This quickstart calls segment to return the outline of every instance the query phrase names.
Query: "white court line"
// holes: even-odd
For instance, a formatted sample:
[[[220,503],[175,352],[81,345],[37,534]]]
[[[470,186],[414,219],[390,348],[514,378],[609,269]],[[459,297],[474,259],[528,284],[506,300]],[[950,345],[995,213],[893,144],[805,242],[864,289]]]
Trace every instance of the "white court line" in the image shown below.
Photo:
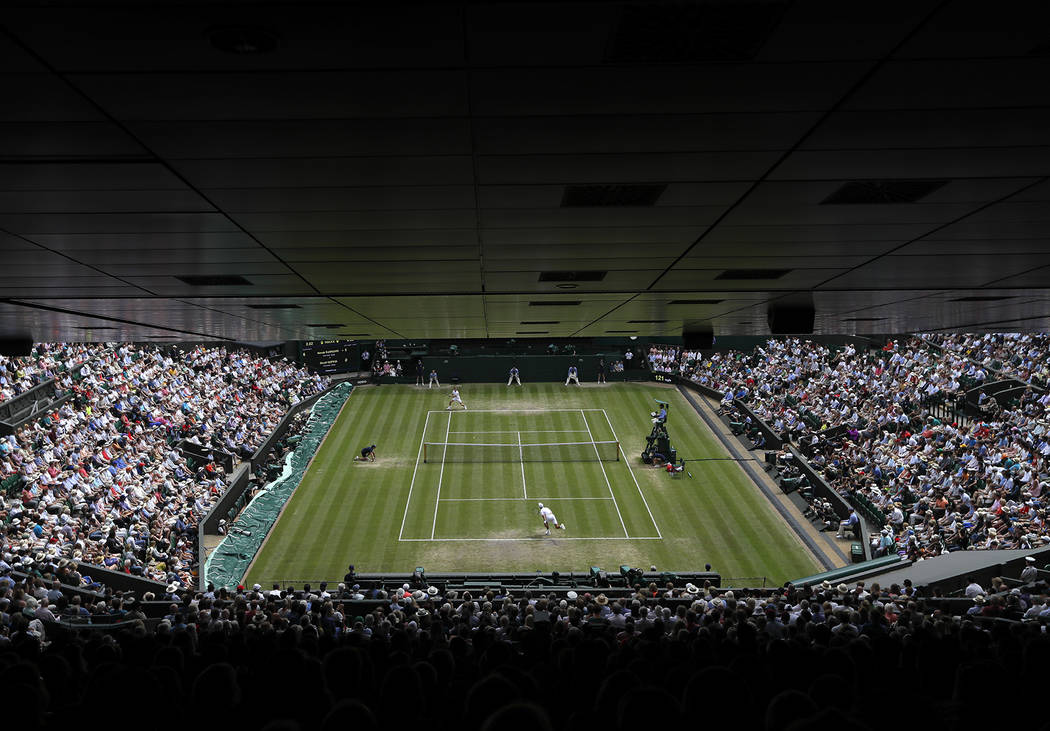
[[[523,485],[524,500],[528,500],[526,477],[525,479],[524,461],[521,437],[521,433],[517,432],[517,438],[519,449],[519,455]]]
[[[439,506],[441,501],[440,496],[441,487],[445,462],[445,456],[447,455],[448,437],[448,431],[451,425],[452,412],[448,411],[448,423],[446,431],[445,444],[441,466],[439,473],[439,480],[437,490],[437,498],[435,504],[435,508],[432,526],[431,540],[435,534]]]
[[[641,497],[653,524],[658,534],[662,539],[662,534],[648,504],[643,492],[640,487],[632,468],[621,448],[621,453],[624,457],[623,461],[627,468],[632,478]],[[614,441],[620,442],[616,434],[610,419],[603,408],[602,411],[613,435]]]
[[[626,537],[630,537],[614,495],[610,482],[596,444],[594,441],[593,435],[590,430],[584,410],[580,410],[581,415],[584,420],[591,443],[598,458],[598,462],[607,483],[607,486],[612,497],[616,511],[624,531]]]
[[[509,434],[532,433],[586,433],[586,430],[500,430],[463,431],[453,430],[449,433],[460,434]]]
[[[546,501],[553,503],[556,502],[571,501],[588,500],[609,501],[615,499],[611,497],[566,497],[536,498],[532,498],[541,502]],[[465,502],[488,501],[519,501],[519,498],[442,498],[441,502]]]
[[[417,457],[410,484],[410,488],[407,500],[404,514],[399,535],[399,542],[402,538],[403,532],[406,521],[417,471],[422,455],[424,442],[428,425],[430,412],[428,410],[420,442]]]
[[[421,538],[398,539],[402,542],[509,542],[532,541],[631,541],[662,540],[662,537],[556,537],[541,536],[522,538]]]
[[[540,413],[563,412],[598,411],[602,411],[605,409],[597,408],[587,408],[583,409],[489,409],[487,410],[477,409],[465,412],[463,413]],[[442,413],[447,410],[434,410],[428,413]]]

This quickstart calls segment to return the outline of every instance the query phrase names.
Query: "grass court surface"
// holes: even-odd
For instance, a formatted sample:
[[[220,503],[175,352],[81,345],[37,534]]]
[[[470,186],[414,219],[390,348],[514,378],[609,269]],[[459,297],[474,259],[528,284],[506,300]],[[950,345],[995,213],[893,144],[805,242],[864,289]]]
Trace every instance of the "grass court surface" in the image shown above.
[[[431,572],[536,571],[584,572],[593,564],[614,572],[621,564],[672,571],[699,570],[708,562],[725,577],[771,580],[774,584],[818,571],[816,562],[735,462],[723,459],[688,463],[692,477],[673,478],[640,462],[655,398],[670,401],[669,431],[680,456],[687,458],[726,458],[727,453],[677,390],[654,384],[565,385],[554,383],[527,384],[523,388],[489,384],[465,384],[459,389],[469,410],[446,411],[451,388],[431,389],[402,385],[359,388],[354,391],[250,569],[247,582],[339,581],[350,562],[361,572],[408,572],[421,565]],[[568,528],[546,537],[537,502],[548,505]],[[353,462],[361,447],[377,443],[375,463]]]

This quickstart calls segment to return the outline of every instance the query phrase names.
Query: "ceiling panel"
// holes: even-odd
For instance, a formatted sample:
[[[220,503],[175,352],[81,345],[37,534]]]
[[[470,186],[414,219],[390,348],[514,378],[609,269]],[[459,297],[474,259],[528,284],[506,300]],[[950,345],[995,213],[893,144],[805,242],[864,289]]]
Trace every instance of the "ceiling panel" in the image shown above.
[[[80,250],[89,252],[108,249],[135,250],[147,249],[186,250],[244,248],[253,249],[258,248],[258,243],[245,233],[238,231],[212,232],[181,231],[177,232],[94,233],[32,234],[32,241],[56,250],[73,252]]]
[[[644,245],[652,242],[673,243],[687,245],[691,243],[699,233],[696,227],[634,227],[623,226],[619,227],[545,228],[518,229],[514,228],[486,228],[481,233],[481,240],[487,245],[521,246],[538,245],[572,245],[585,243],[612,244],[623,243]]]
[[[481,117],[475,124],[476,149],[483,155],[572,153],[605,153],[611,150],[627,153],[646,152],[740,150],[781,150],[789,148],[820,116],[814,112],[728,113],[690,114],[653,114],[651,109],[644,115],[609,114],[596,116],[590,114],[577,116]]]
[[[955,149],[932,149],[805,151],[793,153],[773,175],[773,179],[868,179],[1006,177],[1043,176],[1050,167],[1050,145],[1034,147],[986,148],[969,148],[964,156]]]
[[[284,158],[178,160],[172,164],[197,188],[253,188],[296,187],[381,186],[473,184],[470,158],[465,156],[436,156],[429,157]]]
[[[895,55],[902,58],[914,57],[927,58],[934,55],[945,58],[999,57],[1025,55],[1038,44],[1047,40],[1043,30],[1050,22],[1050,6],[1044,3],[1009,0],[995,5],[995,12],[988,13],[989,6],[980,0],[955,0],[941,8],[931,21],[911,37]]]
[[[316,211],[270,213],[242,212],[235,215],[236,221],[250,231],[255,232],[296,230],[305,231],[353,230],[358,229],[368,230],[393,226],[406,229],[464,228],[475,224],[475,211],[471,209],[454,210],[389,210],[344,212]]]
[[[166,122],[136,121],[129,124],[130,129],[153,150],[169,159],[283,157],[470,154],[470,128],[465,118],[428,118],[418,119],[327,119],[223,120]]]
[[[33,161],[12,161],[0,160],[0,190],[157,190],[182,189],[186,186],[163,165],[145,161],[122,161],[100,162],[90,159],[62,162],[38,159]]]
[[[839,111],[833,114],[821,124],[814,134],[803,143],[802,149],[910,149],[933,148],[1038,146],[1046,143],[1045,126],[1050,123],[1050,108],[1022,108],[1012,110],[1008,116],[995,109],[954,109],[948,109]]]
[[[271,275],[251,275],[248,285],[198,286],[189,285],[171,276],[126,276],[122,278],[130,284],[144,288],[158,296],[179,297],[226,295],[252,296],[259,294],[271,295],[278,294],[317,294],[315,290],[295,274],[273,274]]]
[[[0,226],[11,232],[28,235],[69,233],[74,234],[108,233],[183,232],[228,232],[237,230],[237,226],[221,213],[170,212],[163,211],[146,213],[102,213],[98,214],[80,213],[0,214]]]
[[[747,280],[715,279],[724,270],[718,269],[710,269],[700,270],[684,268],[680,265],[661,278],[658,282],[656,288],[662,290],[673,290],[686,289],[695,290],[716,289],[732,291],[736,290],[761,288],[766,291],[807,290],[827,279],[842,273],[843,269],[821,268],[793,269],[777,280]]]
[[[426,246],[463,245],[468,242],[476,242],[476,232],[472,229],[411,229],[391,228],[385,229],[322,231],[260,231],[255,234],[259,241],[268,246],[279,248],[318,247],[335,248],[369,246],[374,247],[397,246]]]
[[[433,296],[419,295],[421,296],[397,297],[369,296],[361,297],[339,297],[337,301],[366,317],[380,320],[388,316],[400,318],[425,318],[430,320],[454,317],[467,317],[476,318],[484,316],[484,299],[481,295],[459,296]]]
[[[20,122],[35,121],[53,122],[60,121],[100,121],[105,118],[89,102],[57,78],[49,74],[31,73],[2,73],[0,77],[0,88],[3,94],[4,104],[0,106],[0,121],[16,121]]]
[[[668,66],[603,68],[503,70],[479,71],[472,75],[472,110],[479,115],[535,115],[669,113],[795,111],[822,109],[835,100],[866,70],[867,63],[840,62],[832,64],[805,63],[712,65],[689,67]]]
[[[69,74],[73,82],[120,120],[190,120],[279,119],[464,116],[467,112],[466,92],[460,73],[452,71],[313,71],[309,74],[274,72],[263,74],[247,73],[171,74]]]
[[[65,190],[0,191],[0,214],[9,213],[109,213],[215,211],[214,207],[195,192],[186,190]]]
[[[1032,56],[1025,58],[935,58],[893,61],[886,64],[855,94],[844,105],[844,109],[857,110],[894,108],[903,109],[919,109],[957,107],[1025,107],[1031,103],[1033,84],[1040,85],[1050,71],[1050,58]],[[1026,54],[1033,46],[1023,45],[1018,51]]]
[[[31,6],[7,9],[7,21],[19,25],[22,37],[61,71],[75,71],[85,68],[135,72],[150,71],[212,70],[309,69],[344,66],[362,67],[387,66],[446,66],[462,63],[463,42],[459,17],[439,5],[413,7],[411,14],[376,5],[328,5],[321,10],[305,5],[299,13],[290,5],[239,1],[225,4],[164,3],[139,16],[144,32],[128,33],[129,14],[126,7],[86,1],[54,7]],[[211,45],[208,31],[218,26],[245,24],[247,20],[274,33],[279,45],[273,54],[241,54],[222,52]],[[376,33],[375,28],[388,28],[397,32]]]
[[[814,301],[818,332],[870,332],[945,327],[1044,327],[1050,298],[1050,106],[1045,99],[1047,5],[1033,0],[889,0],[879,6],[815,0],[787,3],[768,28],[753,11],[740,23],[717,24],[719,3],[685,6],[610,2],[421,4],[406,10],[382,5],[268,2],[127,4],[79,0],[6,6],[0,53],[0,240],[3,298],[40,298],[35,308],[0,305],[0,327],[21,322],[49,338],[206,337],[265,340],[307,337],[513,337],[524,327],[560,336],[621,330],[676,335],[684,326],[762,335],[770,306]],[[211,43],[214,29],[245,24],[262,42],[228,52]],[[847,182],[891,193],[849,205],[822,203]],[[947,181],[913,203],[893,196],[894,181]],[[190,286],[175,277],[187,274],[240,275],[251,284]],[[543,272],[603,272],[596,281],[538,281]],[[733,269],[786,271],[770,279],[718,278]],[[636,185],[660,186],[649,200],[628,195]],[[597,186],[566,198],[566,186]],[[546,299],[577,304],[531,306]]]
[[[836,288],[865,286],[865,282],[881,282],[892,281],[903,287],[933,287],[942,288],[981,287],[995,280],[1025,271],[1041,264],[1050,264],[1050,251],[1042,255],[1010,255],[1000,254],[940,256],[887,256],[834,279],[827,285]]]
[[[479,159],[479,181],[484,184],[585,184],[635,182],[682,182],[724,180],[746,180],[757,176],[776,160],[777,153],[760,151],[734,151],[734,152],[573,155],[485,156]]]
[[[493,208],[484,210],[481,223],[485,228],[533,228],[604,226],[667,226],[671,227],[690,226],[704,226],[713,222],[725,209],[720,206],[682,206],[678,207],[665,207],[581,208],[528,209],[520,208],[503,209]]]
[[[471,261],[476,260],[478,248],[475,244],[456,246],[445,245],[439,246],[386,246],[379,250],[373,245],[363,244],[358,246],[273,248],[274,254],[289,262],[354,262],[361,264],[373,261],[380,255],[383,262],[458,260]]]
[[[104,157],[141,157],[144,153],[143,148],[117,126],[107,122],[50,122],[35,120],[31,122],[0,122],[0,156],[7,158],[32,158],[41,159],[58,157],[81,158]]]
[[[231,212],[317,211],[396,210],[418,210],[472,208],[475,204],[473,185],[451,185],[442,186],[333,187],[253,188],[210,188],[203,191],[206,196],[222,209]]]

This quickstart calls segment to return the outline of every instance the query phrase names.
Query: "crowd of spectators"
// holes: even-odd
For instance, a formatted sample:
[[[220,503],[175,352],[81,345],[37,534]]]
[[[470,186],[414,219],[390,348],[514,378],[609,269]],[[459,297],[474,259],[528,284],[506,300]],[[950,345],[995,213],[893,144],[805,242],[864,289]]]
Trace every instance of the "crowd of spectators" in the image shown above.
[[[926,334],[921,337],[978,362],[985,368],[1002,375],[1045,389],[1050,383],[1050,335],[1043,333],[988,333],[984,334]]]
[[[215,461],[194,462],[182,454],[177,445],[185,438],[210,454],[222,451],[244,460],[255,452],[292,405],[326,387],[328,381],[285,361],[273,361],[224,348],[197,347],[187,352],[126,345],[93,348],[95,358],[55,376],[74,397],[0,440],[0,543],[5,564],[30,569],[41,562],[83,562],[180,586],[192,585],[196,568],[196,525],[226,488],[228,476]],[[54,354],[61,354],[65,346],[55,346]]]
[[[90,344],[58,343],[44,343],[35,345],[30,356],[18,357],[0,356],[0,402],[14,398],[37,386],[66,372],[71,372],[79,365],[95,357],[105,346]]]
[[[555,593],[446,590],[439,586],[364,588],[349,581],[338,586],[251,588],[128,598],[68,599],[43,577],[22,581],[0,574],[0,674],[18,702],[6,704],[4,719],[14,727],[68,727],[116,698],[129,719],[161,712],[165,726],[226,717],[257,729],[375,729],[387,724],[496,729],[636,728],[654,720],[673,727],[719,711],[732,714],[734,726],[763,729],[880,728],[889,714],[925,728],[967,727],[976,720],[994,719],[1000,707],[991,700],[1020,694],[1021,681],[1039,686],[1050,664],[1050,647],[1039,626],[1050,617],[1046,583],[1032,583],[993,595],[977,594],[956,611],[911,585],[843,584],[769,590],[721,590],[709,586],[640,584],[612,598],[597,589]],[[127,622],[123,630],[71,630],[51,620],[91,616]],[[1026,721],[1039,721],[1046,714],[1038,703],[1013,703]]]
[[[777,433],[795,444],[832,487],[853,502],[860,500],[884,518],[868,539],[876,556],[894,552],[917,559],[956,550],[1008,548],[1033,548],[1050,544],[1046,493],[1050,480],[1050,396],[1028,391],[1015,406],[1003,405],[980,420],[939,419],[929,411],[933,403],[956,404],[967,387],[978,388],[989,377],[986,368],[954,350],[936,351],[920,338],[892,341],[879,351],[858,352],[852,344],[836,349],[796,338],[772,339],[750,353],[727,351],[702,359],[680,358],[677,372],[721,393],[723,410],[742,400]],[[1021,339],[1005,338],[994,342],[1028,342]]]

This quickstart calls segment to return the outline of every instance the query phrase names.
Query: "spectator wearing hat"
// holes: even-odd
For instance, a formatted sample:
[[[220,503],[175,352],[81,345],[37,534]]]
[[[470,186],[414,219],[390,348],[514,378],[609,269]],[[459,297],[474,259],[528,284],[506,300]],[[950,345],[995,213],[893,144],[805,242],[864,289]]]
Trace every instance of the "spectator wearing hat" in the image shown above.
[[[1031,583],[1037,580],[1038,576],[1038,570],[1036,567],[1036,559],[1031,556],[1026,556],[1024,559],[1026,563],[1020,575],[1020,580],[1026,583]]]

